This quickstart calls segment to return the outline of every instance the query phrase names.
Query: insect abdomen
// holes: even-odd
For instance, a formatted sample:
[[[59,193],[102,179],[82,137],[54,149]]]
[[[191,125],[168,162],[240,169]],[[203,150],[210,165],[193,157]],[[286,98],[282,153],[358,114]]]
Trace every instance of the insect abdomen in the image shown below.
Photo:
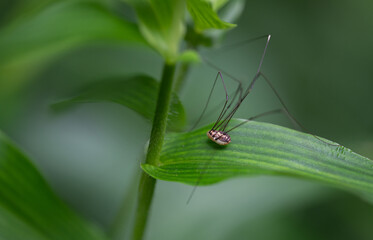
[[[230,136],[226,133],[219,131],[213,130],[211,130],[207,132],[207,137],[216,143],[220,145],[226,145],[230,143],[231,141],[231,140]]]

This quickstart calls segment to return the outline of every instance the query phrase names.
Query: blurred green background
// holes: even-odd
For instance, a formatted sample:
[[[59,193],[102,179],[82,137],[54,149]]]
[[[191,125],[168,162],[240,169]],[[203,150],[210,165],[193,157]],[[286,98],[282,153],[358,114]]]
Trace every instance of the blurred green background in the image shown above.
[[[107,103],[81,104],[69,111],[58,114],[51,112],[49,106],[90,82],[137,73],[146,73],[159,79],[163,62],[160,56],[148,48],[98,38],[74,48],[64,48],[38,68],[29,63],[28,68],[16,69],[17,74],[30,76],[21,81],[13,75],[0,77],[0,128],[14,140],[34,162],[59,196],[81,215],[108,229],[124,198],[128,200],[128,215],[132,214],[133,204],[136,193],[134,186],[151,128],[149,122],[130,110],[118,105]],[[268,33],[273,35],[262,70],[272,81],[294,116],[313,133],[337,142],[366,157],[373,158],[373,67],[373,2],[368,0],[288,1],[263,0],[247,2],[237,27],[227,33],[221,45],[233,43]],[[147,239],[373,239],[373,208],[361,200],[346,193],[310,182],[281,177],[255,177],[230,180],[213,186],[198,188],[190,204],[185,203],[193,187],[177,183],[158,181],[147,232]],[[264,47],[264,40],[233,49],[201,49],[202,55],[247,84],[254,74]],[[190,125],[197,118],[209,93],[216,71],[203,64],[195,64],[192,68],[180,96],[186,110]],[[0,5],[0,23],[2,34],[39,11],[48,11],[50,0],[40,1],[2,1]],[[271,89],[259,81],[236,117],[246,118],[280,106]],[[118,16],[134,19],[132,10],[120,1],[101,1]],[[286,117],[278,116],[262,120],[291,127]],[[224,97],[220,88],[213,98],[213,103],[220,103]],[[202,124],[212,122],[217,116],[216,111],[204,119]],[[10,46],[22,49],[22,39],[28,37],[20,34],[18,42]],[[66,18],[63,26],[70,27],[75,24],[75,18]],[[37,33],[50,30],[42,27],[26,30]],[[131,225],[130,221],[122,234],[125,240]],[[235,87],[227,77],[227,87],[232,91]]]

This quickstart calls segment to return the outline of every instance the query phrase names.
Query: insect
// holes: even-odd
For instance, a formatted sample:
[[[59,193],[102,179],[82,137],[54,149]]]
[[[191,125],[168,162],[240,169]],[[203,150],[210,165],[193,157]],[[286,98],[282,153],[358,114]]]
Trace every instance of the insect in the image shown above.
[[[243,92],[242,84],[240,80],[223,71],[206,59],[203,60],[211,67],[219,71],[215,79],[207,101],[202,113],[193,126],[192,129],[194,129],[205,113],[218,79],[220,78],[225,92],[225,98],[224,105],[215,123],[207,133],[207,137],[218,145],[225,146],[231,143],[232,139],[228,133],[246,123],[267,115],[278,113],[284,113],[292,122],[296,127],[305,132],[309,133],[290,113],[284,102],[270,81],[261,71],[261,69],[271,37],[271,35],[266,35],[267,40],[255,75],[248,87]],[[263,78],[277,97],[283,108],[281,109],[277,109],[260,114],[249,118],[235,126],[227,130],[230,121],[240,106],[241,104],[251,91],[259,77]],[[231,100],[229,100],[229,96],[223,78],[222,73],[223,73],[239,83],[239,84]],[[208,161],[205,167],[204,166],[205,171],[201,173],[187,201],[187,205],[189,203],[204,173],[208,167]],[[326,142],[315,135],[311,134],[314,137],[328,145],[337,146],[341,145]],[[263,36],[245,41],[247,42],[254,41],[263,38]]]
[[[208,100],[202,113],[200,117],[195,124],[192,129],[196,126],[203,116],[206,110],[217,81],[220,76],[225,92],[225,102],[223,108],[220,113],[218,118],[213,126],[207,133],[208,138],[219,145],[227,145],[231,142],[231,138],[228,132],[239,126],[237,126],[229,130],[226,129],[230,121],[240,106],[243,101],[252,89],[256,81],[261,75],[260,70],[267,50],[271,35],[268,35],[266,44],[255,76],[251,83],[248,87],[244,93],[243,91],[241,81],[238,80],[232,77],[231,78],[240,83],[234,95],[229,104],[229,98],[225,84],[223,78],[221,71],[219,71],[217,75],[210,93]],[[228,114],[228,111],[236,100],[237,97],[237,101],[231,111]],[[206,60],[205,60],[211,67],[216,68],[213,64]],[[258,37],[260,38],[251,39],[251,41],[256,40],[263,37]]]
[[[290,112],[282,99],[270,81],[261,71],[261,69],[267,50],[272,35],[266,35],[244,41],[235,45],[251,42],[265,37],[267,40],[255,75],[251,82],[245,91],[243,91],[242,82],[228,73],[222,70],[206,59],[203,60],[211,67],[219,71],[216,77],[205,106],[200,116],[192,128],[193,130],[204,115],[210,100],[218,78],[220,77],[225,93],[225,100],[224,105],[214,125],[207,133],[208,138],[219,145],[225,146],[229,144],[232,140],[228,132],[229,132],[248,122],[252,121],[258,118],[272,114],[278,113],[282,113],[289,118],[295,127],[304,132],[311,134],[312,136],[328,145],[337,146],[341,145],[329,143],[310,133]],[[282,109],[277,109],[260,114],[247,119],[243,122],[227,130],[228,124],[244,100],[252,90],[256,82],[261,77],[264,79],[276,96],[282,106]],[[229,102],[229,97],[222,74],[223,73],[228,76],[239,84],[231,100]],[[228,111],[232,106],[233,106],[232,110]]]

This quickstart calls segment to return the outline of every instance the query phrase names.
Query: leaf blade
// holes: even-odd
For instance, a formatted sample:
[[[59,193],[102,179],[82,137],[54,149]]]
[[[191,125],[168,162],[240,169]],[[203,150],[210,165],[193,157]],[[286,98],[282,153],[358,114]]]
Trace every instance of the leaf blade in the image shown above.
[[[141,165],[143,169],[149,174],[158,179],[194,184],[199,181],[201,171],[203,176],[199,184],[210,184],[234,177],[256,174],[284,175],[314,180],[366,196],[373,196],[373,161],[359,155],[344,147],[333,147],[322,142],[311,135],[266,123],[251,122],[230,133],[233,142],[223,149],[209,140],[205,135],[209,128],[205,127],[190,133],[176,134],[170,134],[166,139],[160,161],[160,166]],[[234,120],[232,124],[238,123],[243,120]]]
[[[181,0],[126,0],[135,10],[138,18],[138,22],[141,32],[150,45],[162,55],[168,63],[174,63],[178,57],[179,45],[184,35],[185,30],[184,23],[184,2]]]
[[[50,4],[39,12],[27,18],[6,27],[0,30],[0,97],[6,96],[16,91],[24,86],[31,77],[37,73],[50,61],[64,52],[83,45],[88,42],[107,41],[147,45],[144,39],[135,25],[114,15],[101,4],[89,2],[73,2],[67,1]]]
[[[57,103],[51,106],[57,110],[69,107],[75,103],[100,102],[104,101],[116,103],[129,108],[135,111],[147,119],[152,120],[155,112],[157,98],[158,94],[159,84],[154,78],[144,75],[138,75],[130,77],[126,77],[115,79],[110,79],[92,84],[80,92],[74,97]],[[182,130],[186,122],[186,117],[184,109],[179,99],[176,94],[173,94],[170,107],[168,122],[168,128],[174,131],[178,131]]]
[[[217,14],[213,9],[213,7],[212,3],[207,1],[201,0],[187,0],[187,6],[188,10],[194,21],[196,30],[198,31],[202,31],[208,29],[227,29],[232,28],[236,26],[236,24],[233,24],[225,22],[220,19]]]
[[[83,221],[64,204],[52,191],[46,182],[33,165],[9,140],[0,130],[0,239],[33,239],[37,240],[42,239],[77,239],[89,239],[102,240],[106,239],[102,232]]]

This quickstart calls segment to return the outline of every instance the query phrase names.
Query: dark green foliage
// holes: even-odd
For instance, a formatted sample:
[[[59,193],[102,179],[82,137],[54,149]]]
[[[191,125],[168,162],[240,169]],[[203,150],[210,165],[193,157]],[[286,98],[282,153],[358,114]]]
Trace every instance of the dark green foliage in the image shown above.
[[[79,92],[76,96],[53,105],[56,110],[68,107],[76,103],[99,102],[104,101],[113,102],[124,106],[130,108],[149,120],[153,120],[156,104],[159,85],[157,81],[149,76],[139,75],[140,76],[126,77],[115,79],[110,79],[90,85],[86,89]],[[184,109],[176,94],[173,94],[168,119],[168,127],[170,130],[177,131],[183,129],[186,119]]]
[[[52,191],[38,171],[33,165],[7,138],[4,134],[0,132],[0,239],[13,240],[17,239],[44,240],[50,239],[61,240],[71,239],[72,240],[102,240],[106,239],[101,231],[84,222],[59,199]]]
[[[244,0],[145,0],[103,1],[98,0],[68,1],[45,0],[35,1],[16,0],[0,4],[0,114],[7,117],[17,107],[18,96],[23,96],[25,103],[31,87],[37,89],[48,80],[51,85],[55,83],[48,76],[60,76],[58,86],[68,85],[76,80],[76,86],[81,86],[80,82],[89,82],[86,88],[75,91],[76,95],[53,106],[60,110],[77,103],[100,102],[113,102],[131,109],[152,122],[152,133],[146,163],[142,164],[142,180],[140,185],[137,215],[126,230],[133,227],[133,239],[142,239],[157,179],[193,184],[208,185],[236,177],[260,175],[277,175],[310,180],[349,192],[373,202],[373,165],[372,161],[342,146],[336,147],[325,143],[308,134],[265,123],[251,122],[231,132],[232,143],[225,147],[218,146],[206,138],[207,126],[193,132],[175,133],[185,130],[186,116],[183,106],[176,92],[180,92],[193,63],[200,62],[199,47],[213,47],[236,24],[226,22],[237,18],[243,10]],[[264,12],[281,11],[286,4],[281,3],[277,6],[268,6],[266,1],[262,11],[249,7],[246,21],[259,26],[260,31],[251,31],[252,27],[243,30],[250,36],[272,33],[278,36],[283,32],[290,37],[276,39],[277,47],[270,54],[281,56],[281,60],[275,58],[275,66],[287,56],[292,68],[284,70],[286,78],[295,79],[293,84],[284,84],[291,94],[300,95],[308,101],[316,101],[311,107],[304,103],[298,106],[310,116],[330,115],[348,110],[352,125],[347,128],[336,121],[332,124],[319,126],[327,128],[331,125],[343,135],[370,124],[370,120],[364,116],[370,107],[363,107],[371,101],[365,100],[360,110],[353,101],[333,102],[336,93],[325,91],[324,85],[313,81],[322,77],[323,68],[333,67],[339,75],[332,74],[326,78],[335,79],[333,91],[345,86],[344,98],[351,92],[359,92],[370,84],[351,84],[351,79],[358,79],[355,73],[346,78],[338,61],[321,61],[324,52],[335,47],[334,54],[348,54],[354,61],[369,53],[362,43],[358,53],[346,39],[355,39],[360,34],[344,34],[358,28],[350,23],[347,16],[355,11],[346,12],[342,2],[331,6],[314,4],[315,9],[302,7],[288,10],[289,16],[286,24],[277,23],[277,18],[270,15],[263,19]],[[32,163],[4,134],[0,131],[0,239],[11,240],[108,239],[101,228],[84,221],[57,197]],[[261,224],[260,233],[253,231],[246,234],[253,239],[257,236],[284,239],[321,239],[324,235],[329,240],[336,236],[342,239],[371,239],[369,208],[359,209],[355,201],[353,210],[347,209],[349,202],[340,205],[332,203],[317,205],[283,213]],[[113,74],[102,71],[101,82],[96,82],[90,63],[74,61],[72,73],[75,79],[64,82],[63,68],[56,67],[48,74],[48,67],[70,54],[70,60],[80,54],[71,51],[84,46],[86,52],[94,53],[108,50],[108,63],[92,64],[103,69],[114,61],[118,66],[122,59],[142,58],[141,51],[157,52],[158,61],[163,61],[165,70],[162,79],[144,75],[140,75],[112,78]],[[26,136],[34,140],[27,130],[35,125],[25,126],[22,117],[9,117],[12,127],[0,126],[11,136],[18,140]],[[321,36],[331,42],[330,46],[323,46],[316,42],[314,47],[293,41],[287,48],[280,47],[293,38],[292,33],[298,39]],[[240,239],[250,230],[247,222],[235,222],[237,231],[227,233],[220,239]],[[329,13],[338,8],[346,22],[342,23],[343,39],[333,32],[338,32],[330,20],[339,19]],[[238,68],[253,64],[240,57],[248,55],[245,50],[229,58],[230,64]],[[198,85],[193,85],[193,96],[180,95],[193,102],[203,88],[203,76],[198,76]],[[39,107],[38,102],[22,106],[28,111],[23,116],[36,112],[46,114],[46,108]],[[324,15],[298,22],[298,18],[315,10],[326,9]],[[295,52],[302,52],[302,46],[310,50],[306,55],[310,62],[301,64]],[[121,231],[125,221],[112,223],[112,236]],[[285,29],[292,24],[299,24],[301,31],[306,31],[309,35]],[[127,152],[119,157],[124,161],[140,161]],[[138,61],[141,71],[158,73],[159,69],[145,69],[144,61]],[[43,146],[43,151],[48,152],[66,148],[57,144],[49,149]],[[119,216],[133,216],[129,206],[125,206],[123,212]],[[55,94],[45,90],[44,95],[37,97],[55,99]],[[123,63],[120,73],[135,72]],[[361,222],[370,226],[356,227],[356,221],[360,216],[364,218]],[[368,149],[372,141],[363,139],[360,145]],[[309,82],[305,87],[306,91],[299,91],[298,84],[307,84],[307,77]],[[369,31],[364,31],[365,42],[370,42]],[[178,229],[164,228],[167,236]],[[371,3],[367,3],[362,9],[370,13]],[[40,119],[31,114],[35,118],[25,123],[34,123]],[[121,47],[130,49],[129,54],[123,53]],[[166,199],[166,212],[172,207]],[[242,120],[234,119],[230,124],[235,125]],[[103,174],[105,178],[111,175],[109,170]],[[366,55],[365,63],[369,63],[370,56]],[[79,150],[84,151],[84,145],[78,145]],[[99,143],[98,148],[110,146]],[[262,102],[256,102],[258,111]],[[117,51],[124,55],[117,58]],[[97,197],[107,198],[106,193]],[[124,199],[132,199],[130,193]],[[320,108],[323,104],[333,106]],[[197,223],[202,230],[205,225]],[[338,217],[342,211],[346,216]],[[183,215],[176,218],[186,220]],[[323,90],[328,98],[322,97]],[[264,27],[271,22],[271,28]],[[312,111],[312,106],[319,111]],[[193,234],[198,235],[198,228]],[[182,222],[180,228],[186,225]]]
[[[141,35],[136,25],[118,17],[109,12],[105,7],[97,3],[87,2],[75,2],[68,1],[54,4],[29,17],[9,26],[0,29],[0,98],[9,95],[27,85],[27,81],[31,79],[38,72],[50,61],[65,52],[88,43],[103,41],[146,45],[144,38]]]

